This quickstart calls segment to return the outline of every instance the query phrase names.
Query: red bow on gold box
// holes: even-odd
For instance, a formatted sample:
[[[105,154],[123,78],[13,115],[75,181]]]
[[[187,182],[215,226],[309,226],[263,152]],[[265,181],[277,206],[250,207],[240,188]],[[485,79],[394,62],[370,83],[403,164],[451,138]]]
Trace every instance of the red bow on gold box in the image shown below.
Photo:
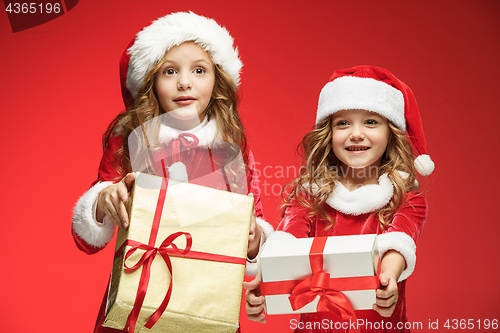
[[[139,173],[135,180],[130,211],[130,225],[127,231],[119,230],[104,326],[119,329],[129,328],[129,332],[147,331],[152,332],[235,332],[238,326],[248,238],[250,222],[253,210],[253,197],[214,189],[193,184],[178,182],[161,177]]]

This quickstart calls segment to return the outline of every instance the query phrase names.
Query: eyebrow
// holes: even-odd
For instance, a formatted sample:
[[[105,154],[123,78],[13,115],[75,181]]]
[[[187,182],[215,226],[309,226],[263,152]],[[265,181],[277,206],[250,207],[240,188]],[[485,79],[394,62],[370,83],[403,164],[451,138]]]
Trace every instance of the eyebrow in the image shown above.
[[[192,62],[196,64],[201,63],[207,63],[205,64],[210,65],[210,62],[204,59],[197,59],[199,60],[195,60]],[[168,63],[173,64],[177,64],[177,62],[173,60],[167,60],[169,59],[165,60],[164,64]]]

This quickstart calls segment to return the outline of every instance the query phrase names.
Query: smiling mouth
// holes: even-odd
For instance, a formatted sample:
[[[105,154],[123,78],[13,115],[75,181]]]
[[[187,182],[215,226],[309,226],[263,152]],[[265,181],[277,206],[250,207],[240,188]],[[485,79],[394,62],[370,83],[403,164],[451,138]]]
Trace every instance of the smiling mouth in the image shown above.
[[[365,151],[371,148],[369,147],[347,147],[346,150],[351,151]]]

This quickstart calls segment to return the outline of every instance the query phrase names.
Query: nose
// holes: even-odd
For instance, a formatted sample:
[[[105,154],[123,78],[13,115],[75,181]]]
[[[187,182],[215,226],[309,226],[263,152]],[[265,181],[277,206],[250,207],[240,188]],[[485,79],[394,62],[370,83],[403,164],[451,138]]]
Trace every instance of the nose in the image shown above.
[[[187,90],[192,88],[192,83],[189,77],[189,74],[185,73],[184,73],[180,75],[179,76],[178,84],[177,86],[178,90]]]
[[[353,141],[360,142],[358,141],[363,141],[365,138],[361,127],[356,125],[355,124],[352,128],[352,131],[349,137],[350,140]]]

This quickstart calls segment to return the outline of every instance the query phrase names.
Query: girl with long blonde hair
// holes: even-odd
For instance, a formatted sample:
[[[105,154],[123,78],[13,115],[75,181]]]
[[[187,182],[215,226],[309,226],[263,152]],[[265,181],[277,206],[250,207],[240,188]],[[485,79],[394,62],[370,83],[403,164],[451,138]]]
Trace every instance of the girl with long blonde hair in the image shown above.
[[[251,223],[248,247],[247,274],[256,275],[255,258],[266,235],[272,232],[273,227],[264,220],[254,157],[247,145],[243,127],[238,112],[238,89],[242,64],[232,38],[227,30],[211,19],[191,13],[180,12],[167,15],[158,19],[138,33],[123,55],[120,64],[122,94],[127,110],[112,121],[103,137],[104,152],[99,168],[98,177],[87,192],[78,200],[74,210],[72,233],[78,248],[88,254],[96,253],[105,247],[113,237],[116,227],[127,229],[129,224],[128,216],[124,204],[129,197],[135,177],[134,171],[165,172],[172,179],[205,185],[205,181],[217,170],[221,170],[225,184],[215,182],[222,189],[244,191],[254,197],[255,217]],[[171,156],[163,156],[162,161],[171,161],[159,171],[155,155],[163,152],[160,147],[170,147],[175,145],[179,152]],[[102,327],[106,302],[106,296],[103,301],[94,332],[117,332],[117,330]],[[237,155],[242,156],[243,168],[226,171],[220,166],[230,163]],[[242,171],[243,185],[235,180]],[[159,126],[148,126],[157,122]]]
[[[377,239],[381,259],[380,286],[376,291],[377,298],[372,310],[356,311],[358,329],[362,332],[396,331],[405,333],[406,313],[405,291],[406,281],[414,269],[416,260],[416,241],[422,230],[427,216],[427,202],[418,188],[416,171],[423,176],[429,175],[435,166],[429,156],[425,154],[425,140],[417,104],[409,87],[385,69],[372,66],[358,66],[335,72],[320,94],[315,128],[308,133],[302,141],[303,163],[300,174],[285,190],[287,197],[282,221],[272,237],[294,237],[298,238],[366,234],[378,234]],[[317,323],[334,323],[339,319],[329,312],[302,314],[300,323],[296,325],[296,332],[343,332],[348,330],[334,328],[347,326],[322,325],[318,328]],[[250,319],[264,323],[263,302],[257,279],[247,285],[247,312]],[[406,132],[419,156],[415,159]]]

